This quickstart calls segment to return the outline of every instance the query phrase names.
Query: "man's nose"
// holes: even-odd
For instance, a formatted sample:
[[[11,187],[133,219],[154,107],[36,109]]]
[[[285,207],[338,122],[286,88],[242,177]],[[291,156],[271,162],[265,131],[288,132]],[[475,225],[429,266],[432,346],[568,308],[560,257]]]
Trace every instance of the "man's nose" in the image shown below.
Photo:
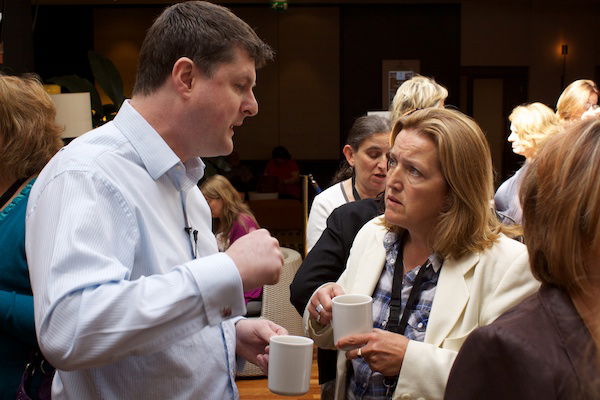
[[[255,97],[253,92],[251,92],[249,96],[247,98],[242,105],[242,111],[245,116],[255,116],[258,112],[258,103]]]

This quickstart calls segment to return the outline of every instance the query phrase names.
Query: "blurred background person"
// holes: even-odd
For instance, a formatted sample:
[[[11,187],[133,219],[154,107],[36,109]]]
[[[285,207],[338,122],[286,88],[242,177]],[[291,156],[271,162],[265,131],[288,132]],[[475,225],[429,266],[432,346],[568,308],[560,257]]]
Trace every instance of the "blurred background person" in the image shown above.
[[[573,82],[567,86],[558,99],[556,107],[556,112],[562,123],[577,122],[587,110],[596,108],[598,104],[598,99],[599,91],[597,86],[594,81],[581,79]]]
[[[327,218],[334,209],[345,203],[366,198],[374,198],[384,190],[386,171],[386,154],[389,149],[390,124],[388,118],[372,115],[357,118],[349,132],[346,145],[342,149],[345,159],[333,178],[332,185],[314,198],[309,215],[306,235],[307,251],[310,251],[321,235],[326,225]]]
[[[14,399],[27,363],[31,361],[32,354],[38,350],[34,321],[33,300],[25,251],[25,214],[30,190],[36,176],[53,155],[63,146],[60,137],[61,130],[55,123],[56,112],[53,103],[38,80],[32,77],[0,76],[0,255],[0,306],[2,323],[0,329],[0,399]],[[39,365],[35,365],[33,377],[25,382],[25,390],[30,397],[37,398],[43,377],[39,372]],[[43,388],[49,396],[50,386]]]
[[[432,107],[443,107],[448,94],[448,92],[446,88],[436,83],[434,79],[423,76],[417,75],[402,84],[397,90],[392,102],[390,109],[390,117],[392,125],[401,117],[408,112],[414,110]]]
[[[560,128],[560,122],[555,113],[547,106],[539,102],[515,107],[509,117],[511,133],[507,140],[512,143],[513,152],[525,157],[525,163],[517,172],[499,187],[494,197],[495,207],[503,223],[508,224],[520,224],[522,215],[521,207],[518,195],[519,188],[522,176],[530,161],[534,158],[542,144],[550,137],[558,132]]]
[[[392,133],[393,146],[389,154],[384,216],[375,218],[363,226],[353,243],[346,269],[337,282],[322,285],[311,298],[304,315],[307,331],[320,347],[354,348],[346,352],[338,350],[338,356],[335,398],[442,398],[452,363],[464,340],[473,329],[491,323],[503,312],[534,292],[539,286],[530,274],[526,246],[503,235],[503,227],[488,204],[493,192],[493,175],[490,151],[484,134],[474,121],[457,111],[429,108],[399,119]],[[333,344],[331,324],[331,298],[344,293],[364,294],[373,296],[373,332],[366,334],[350,335]]]
[[[243,201],[239,193],[224,176],[218,175],[213,175],[201,184],[200,188],[210,207],[214,225],[213,227],[217,240],[219,251],[226,251],[232,243],[241,237],[254,230],[259,229],[259,226],[254,216],[248,206]],[[243,293],[248,310],[246,316],[252,316],[260,313],[260,301],[262,294],[262,287]]]
[[[486,327],[474,331],[464,344],[451,371],[445,398],[449,400],[496,399],[550,400],[557,399],[600,399],[600,170],[600,119],[595,119],[571,126],[569,130],[550,139],[524,174],[521,190],[523,209],[523,228],[533,274],[542,284],[539,291]]]
[[[300,199],[301,195],[300,179],[299,168],[295,160],[293,160],[289,151],[283,146],[276,146],[272,151],[272,158],[265,167],[264,176],[277,178],[277,188],[280,198]]]

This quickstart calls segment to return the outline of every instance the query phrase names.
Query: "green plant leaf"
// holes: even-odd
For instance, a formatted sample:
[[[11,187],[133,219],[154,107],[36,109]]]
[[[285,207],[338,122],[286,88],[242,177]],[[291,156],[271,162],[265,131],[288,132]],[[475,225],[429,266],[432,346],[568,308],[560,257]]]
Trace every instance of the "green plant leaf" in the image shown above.
[[[92,72],[96,81],[112,101],[116,108],[119,109],[125,99],[122,79],[118,71],[112,62],[107,58],[93,51],[88,51],[88,58]]]
[[[67,75],[63,76],[53,77],[47,79],[47,82],[57,84],[72,93],[90,92],[91,106],[95,114],[95,118],[103,118],[104,113],[99,95],[93,84],[88,80],[75,75]]]

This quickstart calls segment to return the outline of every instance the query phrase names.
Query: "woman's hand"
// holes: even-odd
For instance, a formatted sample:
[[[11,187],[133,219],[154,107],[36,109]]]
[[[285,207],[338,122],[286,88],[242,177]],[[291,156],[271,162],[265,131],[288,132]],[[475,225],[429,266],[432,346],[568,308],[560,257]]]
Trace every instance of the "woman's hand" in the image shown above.
[[[344,291],[342,287],[336,283],[332,283],[324,286],[317,291],[311,298],[307,307],[308,310],[312,318],[322,325],[326,325],[329,324],[332,318],[332,299],[337,296],[344,294]]]
[[[346,351],[346,358],[350,360],[361,357],[365,360],[373,371],[378,372],[386,376],[395,376],[399,374],[402,366],[403,360],[409,341],[409,339],[402,335],[379,329],[373,329],[373,331],[367,334],[359,334],[347,336],[341,339],[335,344],[338,349],[353,347],[357,349]]]

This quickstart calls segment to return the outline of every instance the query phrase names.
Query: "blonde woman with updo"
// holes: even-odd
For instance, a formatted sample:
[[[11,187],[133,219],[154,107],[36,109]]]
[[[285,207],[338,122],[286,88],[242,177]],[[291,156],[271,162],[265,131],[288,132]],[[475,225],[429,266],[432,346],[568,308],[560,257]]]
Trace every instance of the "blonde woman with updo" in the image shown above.
[[[220,251],[224,251],[228,249],[231,244],[241,237],[254,230],[259,229],[259,226],[249,207],[243,202],[240,195],[237,191],[225,177],[220,175],[213,175],[203,182],[200,188],[202,193],[206,199],[211,210],[211,215],[216,224],[215,234],[217,238],[218,246]],[[244,293],[246,305],[251,301],[260,299],[262,292],[262,287]]]
[[[598,107],[598,97],[600,92],[594,81],[583,79],[575,81],[568,85],[562,93],[557,102],[557,109],[556,113],[563,123],[568,123],[577,121],[581,119],[584,113]]]
[[[390,109],[390,118],[393,125],[400,117],[408,112],[431,107],[443,107],[448,94],[447,88],[437,84],[433,78],[417,75],[409,80],[404,82],[398,89],[393,99]]]
[[[494,196],[495,207],[502,221],[507,224],[520,224],[522,216],[521,206],[518,197],[518,192],[523,173],[528,168],[528,162],[534,158],[542,144],[551,136],[558,132],[560,125],[559,119],[551,109],[542,103],[533,103],[525,105],[517,106],[508,117],[511,122],[511,133],[507,140],[512,143],[513,152],[526,158],[526,162],[515,174],[501,185]]]

